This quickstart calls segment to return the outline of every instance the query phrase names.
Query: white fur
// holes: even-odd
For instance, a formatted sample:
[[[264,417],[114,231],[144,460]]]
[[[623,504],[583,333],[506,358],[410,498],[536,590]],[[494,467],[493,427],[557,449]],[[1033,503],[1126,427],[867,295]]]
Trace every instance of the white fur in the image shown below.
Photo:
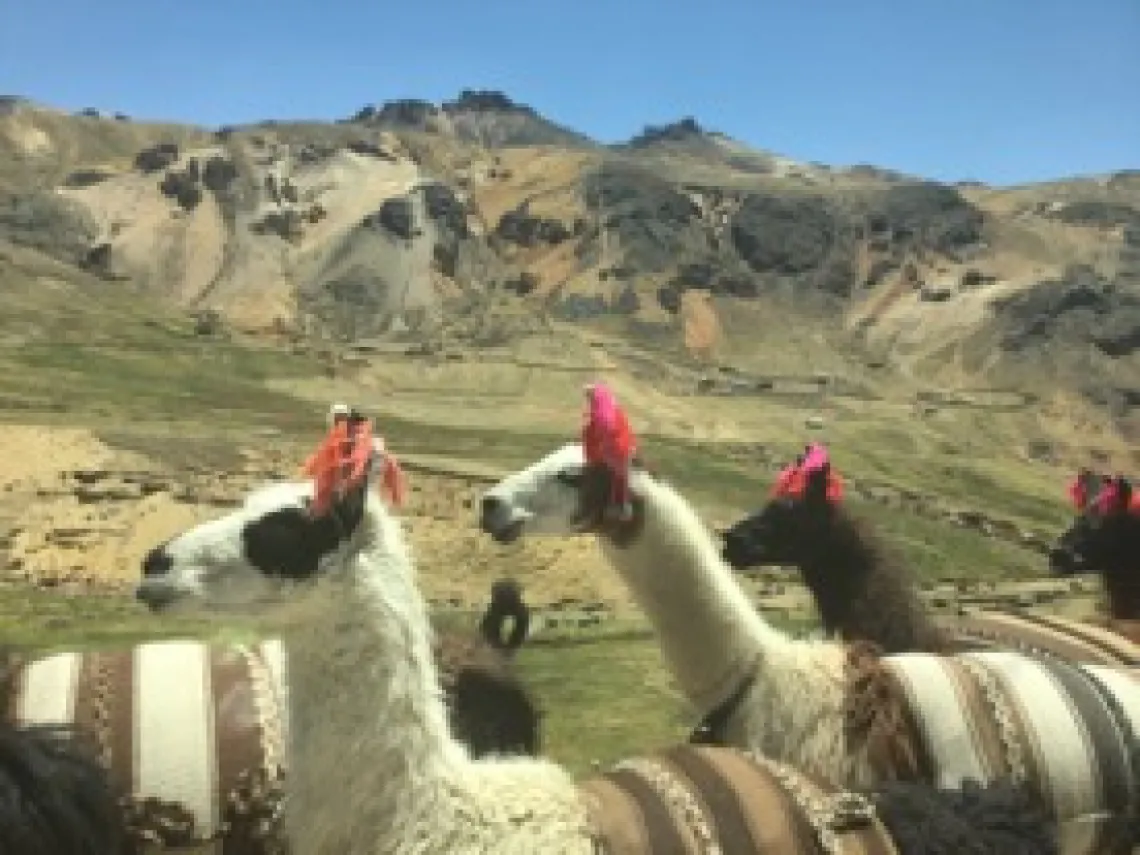
[[[633,543],[623,548],[603,536],[602,549],[656,629],[664,656],[681,689],[702,715],[724,701],[752,669],[758,677],[728,725],[728,737],[734,745],[752,748],[776,760],[785,761],[844,786],[868,786],[874,778],[864,756],[851,756],[843,738],[844,651],[835,643],[793,640],[764,621],[739,587],[711,535],[690,505],[673,489],[642,472],[634,472],[630,488],[644,502],[645,526]],[[581,445],[571,443],[509,477],[483,494],[483,529],[508,539],[526,534],[565,535],[574,533],[579,494],[574,483],[585,462]]]
[[[260,574],[240,557],[242,528],[267,510],[296,504],[305,494],[297,485],[283,485],[254,495],[235,512],[191,530],[165,545],[173,564],[165,576],[149,576],[142,585],[196,598],[213,607],[242,606],[274,611],[282,621],[288,650],[292,726],[287,828],[294,851],[315,855],[415,853],[494,853],[586,855],[592,851],[585,809],[574,783],[562,769],[546,761],[528,758],[472,760],[449,732],[434,660],[426,605],[416,586],[412,562],[400,526],[370,494],[364,518],[347,544],[325,560],[319,580],[296,584],[252,580]]]

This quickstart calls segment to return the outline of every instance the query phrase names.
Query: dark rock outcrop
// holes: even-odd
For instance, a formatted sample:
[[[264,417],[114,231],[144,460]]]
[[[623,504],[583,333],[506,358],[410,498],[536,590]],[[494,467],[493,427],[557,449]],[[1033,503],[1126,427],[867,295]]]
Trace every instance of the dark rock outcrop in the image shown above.
[[[217,197],[226,197],[231,191],[232,186],[238,177],[238,170],[236,165],[229,159],[219,156],[213,156],[206,161],[205,166],[202,170],[201,179],[202,183]]]
[[[1020,350],[1053,342],[1090,342],[1107,355],[1115,357],[1126,356],[1140,349],[1140,295],[1124,290],[1086,265],[1073,265],[1058,279],[1045,280],[1015,295],[992,303],[1002,327],[1000,343],[1006,350]]]
[[[89,214],[80,206],[56,194],[43,192],[13,193],[0,193],[0,241],[7,241],[36,249],[54,257],[69,261],[82,259],[94,240],[97,230]]]
[[[67,187],[78,188],[93,186],[103,182],[112,177],[112,173],[103,170],[93,169],[83,169],[74,171],[64,178],[63,184]]]
[[[1140,209],[1121,203],[1085,200],[1071,202],[1062,206],[1053,214],[1054,218],[1071,225],[1106,227],[1126,226],[1140,229]]]
[[[870,234],[884,236],[892,246],[920,247],[951,256],[982,239],[983,214],[964,198],[956,188],[943,184],[911,181],[895,184],[888,187],[869,203],[865,212],[865,227]]]
[[[385,200],[377,211],[365,217],[362,221],[361,225],[367,228],[379,228],[391,234],[404,239],[411,239],[419,235],[419,230],[415,226],[414,206],[411,200],[405,197],[392,197]]]
[[[623,249],[625,263],[643,272],[661,271],[673,266],[679,258],[703,252],[708,242],[700,220],[700,211],[688,195],[669,182],[648,170],[622,163],[608,163],[586,177],[583,189],[583,198],[588,207],[603,218],[606,229],[616,233]]]
[[[146,174],[157,172],[167,168],[179,160],[180,153],[178,145],[170,142],[164,142],[144,149],[137,154],[134,160],[134,168]]]
[[[705,136],[705,131],[693,117],[686,117],[678,121],[661,126],[647,125],[641,132],[630,139],[624,146],[632,149],[645,148],[659,143],[670,142],[683,142]]]
[[[831,252],[840,238],[842,225],[832,212],[827,202],[817,197],[782,197],[767,195],[750,195],[744,201],[732,222],[731,233],[733,244],[742,258],[755,272],[794,276],[820,267]]]
[[[190,211],[196,208],[202,199],[202,192],[195,174],[191,167],[182,171],[172,171],[166,174],[159,184],[159,188],[163,195],[176,201],[183,210]]]
[[[540,244],[556,245],[570,238],[571,232],[567,226],[557,219],[529,215],[524,208],[518,208],[503,214],[495,228],[495,235],[504,240],[522,247],[534,247]]]
[[[440,226],[460,239],[467,238],[470,234],[467,217],[467,208],[446,184],[433,183],[421,185],[426,215]]]

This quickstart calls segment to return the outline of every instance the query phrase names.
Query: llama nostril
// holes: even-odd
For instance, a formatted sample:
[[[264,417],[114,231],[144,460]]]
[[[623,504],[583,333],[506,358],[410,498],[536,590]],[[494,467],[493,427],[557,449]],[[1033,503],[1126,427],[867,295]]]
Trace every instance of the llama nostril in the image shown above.
[[[493,523],[496,518],[502,513],[506,504],[503,499],[495,496],[484,496],[481,501],[481,524],[485,527]]]
[[[143,562],[143,574],[144,578],[151,578],[165,576],[171,571],[173,565],[173,561],[168,552],[161,546],[150,551],[146,556]]]

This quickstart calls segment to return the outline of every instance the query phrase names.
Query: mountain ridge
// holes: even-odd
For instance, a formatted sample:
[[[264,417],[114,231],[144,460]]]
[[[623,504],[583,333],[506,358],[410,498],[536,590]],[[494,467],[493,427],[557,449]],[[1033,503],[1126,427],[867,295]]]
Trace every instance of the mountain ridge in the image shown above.
[[[555,321],[608,329],[662,346],[676,358],[706,364],[755,362],[764,350],[749,330],[773,330],[781,324],[810,324],[847,363],[887,363],[895,372],[950,386],[1013,383],[1044,391],[1057,381],[1129,437],[1140,435],[1140,170],[1007,187],[927,181],[882,167],[810,164],[747,146],[687,118],[645,128],[622,143],[603,145],[494,90],[471,90],[438,104],[414,99],[391,100],[335,122],[269,121],[212,129],[82,111],[77,116],[14,97],[0,103],[0,238],[161,299],[178,310],[207,311],[249,332],[326,335],[350,341],[377,336],[474,342]]]

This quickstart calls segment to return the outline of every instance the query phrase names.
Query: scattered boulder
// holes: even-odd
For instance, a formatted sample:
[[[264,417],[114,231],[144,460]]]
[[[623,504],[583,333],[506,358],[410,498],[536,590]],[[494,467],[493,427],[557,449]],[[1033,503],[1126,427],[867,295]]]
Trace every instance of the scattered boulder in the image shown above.
[[[641,301],[636,291],[630,284],[626,284],[621,290],[614,301],[612,307],[613,311],[620,314],[632,314],[638,311],[641,306]]]
[[[357,139],[349,142],[346,146],[347,150],[358,155],[369,156],[391,162],[395,162],[397,158],[386,149],[376,143],[361,139]]]
[[[466,238],[470,236],[467,215],[467,208],[447,185],[438,183],[429,183],[421,186],[427,216],[457,237]]]
[[[939,283],[926,283],[922,284],[919,290],[919,299],[925,302],[946,302],[953,298],[956,292],[954,285],[944,282]]]
[[[275,234],[285,240],[292,242],[300,241],[304,234],[304,224],[309,218],[296,209],[289,208],[268,212],[259,220],[251,224],[250,229],[257,234]]]
[[[163,142],[142,150],[137,154],[134,160],[134,169],[147,174],[157,172],[167,168],[178,161],[180,154],[179,145],[169,142]]]
[[[527,214],[524,207],[504,213],[495,228],[495,235],[504,240],[522,247],[531,248],[543,243],[550,245],[556,245],[568,239],[571,235],[570,230],[559,220]]]
[[[90,247],[80,260],[80,266],[92,272],[105,277],[111,275],[112,245],[106,241]]]
[[[224,329],[222,316],[217,310],[205,309],[193,313],[195,335],[202,337],[215,337],[222,333]]]
[[[396,236],[409,240],[419,235],[420,231],[415,226],[414,206],[411,200],[405,197],[392,197],[385,200],[377,211],[368,215],[362,220],[361,225],[367,228],[380,228]]]
[[[609,313],[610,308],[605,298],[600,295],[580,295],[574,294],[568,296],[555,305],[552,313],[560,319],[573,321],[586,320],[600,317]]]
[[[201,177],[202,183],[217,197],[223,197],[227,195],[238,176],[237,166],[229,159],[219,156],[212,156],[206,162]]]
[[[977,289],[992,284],[997,281],[996,277],[982,272],[974,268],[969,268],[962,273],[959,279],[959,288],[964,291]]]
[[[682,294],[684,293],[684,289],[674,282],[658,288],[656,293],[657,301],[660,307],[671,314],[676,314],[680,310]]]
[[[166,174],[160,183],[159,188],[163,195],[176,201],[183,210],[190,211],[194,210],[202,200],[202,193],[196,177],[187,169],[186,171],[172,171]]]
[[[539,281],[535,275],[527,271],[523,271],[516,276],[506,281],[503,287],[507,290],[511,291],[521,297],[531,293],[537,288]]]
[[[63,182],[64,186],[74,188],[82,188],[96,185],[112,177],[113,173],[104,170],[94,169],[84,169],[75,171],[66,176]]]

